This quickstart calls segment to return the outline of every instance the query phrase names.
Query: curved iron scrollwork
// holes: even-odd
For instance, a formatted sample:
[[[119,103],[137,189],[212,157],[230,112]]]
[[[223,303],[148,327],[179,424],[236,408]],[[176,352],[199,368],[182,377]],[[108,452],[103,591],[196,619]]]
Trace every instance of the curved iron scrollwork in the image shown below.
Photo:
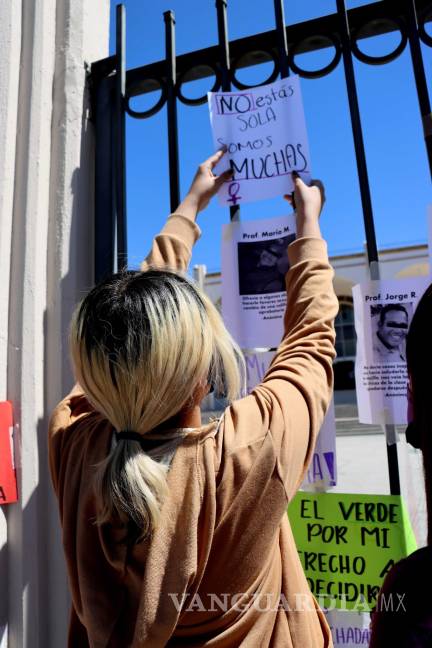
[[[231,81],[233,86],[239,90],[246,90],[268,84],[274,82],[277,78],[279,74],[279,62],[277,57],[274,52],[268,50],[262,51],[251,51],[246,53],[234,60],[231,70]],[[246,55],[248,57],[255,54],[264,54],[264,60],[257,62],[257,64],[265,62],[273,62],[274,67],[270,75],[265,79],[256,84],[245,84],[238,79],[236,75],[237,70],[241,69],[241,62],[245,59]]]
[[[338,65],[342,55],[342,52],[340,40],[334,35],[323,35],[312,36],[299,41],[291,46],[289,50],[289,66],[295,73],[302,77],[311,79],[318,78],[325,76],[334,70]],[[317,70],[306,70],[302,68],[296,63],[295,58],[306,45],[311,44],[321,47],[325,47],[324,43],[327,43],[334,48],[334,55],[332,60],[325,66]]]
[[[185,96],[182,91],[182,85],[189,80],[188,78],[196,68],[208,68],[214,74],[215,78],[213,85],[209,91],[211,92],[215,92],[221,87],[221,74],[220,70],[216,65],[210,64],[204,64],[185,70],[178,76],[176,86],[176,94],[179,100],[185,105],[194,106],[202,105],[207,103],[207,92],[206,94],[196,98],[190,98]]]
[[[132,117],[138,119],[147,119],[159,112],[166,102],[167,98],[167,89],[165,80],[160,78],[153,78],[151,79],[146,79],[145,82],[152,82],[160,88],[161,92],[161,96],[154,106],[149,109],[142,111],[137,111],[131,108],[130,103],[131,99],[141,94],[139,93],[135,93],[131,94],[130,89],[126,96],[125,105],[125,111]]]
[[[432,8],[431,8],[421,16],[418,26],[419,35],[424,44],[432,48],[432,36],[427,33],[425,26],[426,22],[429,22],[432,18]]]
[[[382,65],[391,62],[400,56],[407,44],[408,38],[406,31],[406,27],[404,23],[400,18],[393,17],[391,18],[385,18],[374,21],[375,23],[379,22],[383,25],[389,25],[397,28],[391,31],[399,31],[400,35],[400,41],[394,50],[385,55],[375,56],[367,54],[360,49],[358,43],[362,33],[364,33],[371,24],[367,23],[355,29],[351,36],[351,43],[352,51],[355,57],[362,62],[371,65]]]
[[[408,29],[404,18],[398,14],[386,15],[381,7],[372,18],[366,14],[360,18],[352,28],[350,38],[352,54],[360,61],[369,65],[383,65],[395,60],[405,50],[408,40]],[[322,32],[303,35],[296,41],[288,43],[288,65],[293,72],[304,78],[311,79],[324,77],[333,71],[338,65],[342,56],[341,40],[336,25],[328,23]],[[261,41],[256,48],[234,48],[231,67],[229,74],[232,86],[241,91],[267,84],[276,80],[280,72],[280,59],[269,32],[260,36]],[[167,83],[161,63],[143,68],[143,75],[147,72],[146,76],[126,90],[125,107],[127,114],[136,119],[148,119],[161,110],[167,101]],[[196,98],[188,97],[184,91],[184,85],[189,82],[214,76],[214,82],[209,90],[213,93],[221,88],[222,78],[221,64],[215,55],[216,47],[207,51],[197,52],[201,60],[191,61],[190,55],[185,56],[184,65],[179,65],[181,71],[177,78],[175,89],[178,100],[188,106],[198,106],[207,103],[207,93]],[[400,33],[400,39],[396,47],[389,53],[376,56],[365,53],[361,48],[360,41],[370,36],[395,32]],[[265,79],[256,84],[246,84],[239,80],[238,75],[240,69],[264,62],[273,62],[273,70]],[[331,61],[319,69],[308,70],[299,65],[299,54],[333,48],[334,52]],[[161,95],[156,103],[149,109],[141,111],[131,108],[131,101],[134,97],[151,91],[152,89],[161,91]],[[419,14],[418,27],[418,34],[424,44],[432,48],[432,36],[427,33],[425,24],[432,19],[432,10],[427,7]],[[179,63],[183,57],[178,57]]]

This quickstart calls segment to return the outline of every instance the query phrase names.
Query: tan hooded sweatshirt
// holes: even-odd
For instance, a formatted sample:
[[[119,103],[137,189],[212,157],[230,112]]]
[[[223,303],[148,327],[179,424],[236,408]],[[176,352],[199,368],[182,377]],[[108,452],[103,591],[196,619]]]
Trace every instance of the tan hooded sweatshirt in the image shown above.
[[[113,427],[94,410],[77,387],[55,408],[49,428],[50,464],[54,488],[58,497],[64,544],[73,604],[68,644],[74,648],[158,648],[164,646],[228,648],[318,648],[332,646],[331,633],[309,590],[296,549],[286,510],[303,477],[331,396],[334,349],[334,319],[339,305],[332,289],[332,270],[328,262],[325,242],[317,238],[301,238],[290,244],[288,251],[291,267],[287,275],[288,302],[285,318],[285,334],[264,380],[246,397],[227,407],[220,421],[189,432],[176,450],[168,474],[169,495],[162,506],[161,522],[151,538],[131,547],[118,542],[125,530],[108,525],[101,527],[95,525],[96,505],[92,487],[93,467],[108,455],[113,439]],[[195,224],[175,213],[155,240],[142,269],[154,266],[186,270],[193,245],[201,232]]]

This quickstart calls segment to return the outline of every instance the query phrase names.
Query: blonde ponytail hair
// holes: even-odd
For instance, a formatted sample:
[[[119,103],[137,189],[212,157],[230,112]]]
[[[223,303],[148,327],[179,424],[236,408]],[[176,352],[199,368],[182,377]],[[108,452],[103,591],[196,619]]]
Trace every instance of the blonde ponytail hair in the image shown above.
[[[94,288],[77,308],[72,323],[70,341],[72,359],[77,379],[95,409],[108,419],[117,432],[127,430],[144,435],[175,415],[191,402],[196,389],[207,380],[230,400],[239,396],[242,387],[240,367],[244,366],[241,352],[227,331],[219,314],[207,296],[187,279],[175,273],[156,269],[145,272],[128,271],[114,275]],[[167,494],[168,457],[173,446],[172,438],[154,455],[144,452],[138,441],[122,440],[113,446],[108,456],[96,469],[94,486],[98,504],[97,523],[104,524],[118,517],[128,519],[138,531],[138,537],[144,538],[158,525],[162,503]]]

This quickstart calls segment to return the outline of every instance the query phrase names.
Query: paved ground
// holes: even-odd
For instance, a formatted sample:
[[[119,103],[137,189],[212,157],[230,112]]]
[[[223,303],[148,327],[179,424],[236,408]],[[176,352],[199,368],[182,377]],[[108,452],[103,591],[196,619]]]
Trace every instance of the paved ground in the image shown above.
[[[380,425],[370,425],[359,423],[357,407],[355,404],[347,405],[336,405],[335,406],[336,430],[336,436],[345,435],[374,435],[383,433]],[[397,429],[401,432],[405,430],[404,426],[399,426]]]

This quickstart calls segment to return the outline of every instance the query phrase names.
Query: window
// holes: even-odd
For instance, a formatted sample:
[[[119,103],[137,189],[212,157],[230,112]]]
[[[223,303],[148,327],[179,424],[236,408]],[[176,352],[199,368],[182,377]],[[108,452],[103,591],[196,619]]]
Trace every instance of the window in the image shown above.
[[[347,300],[340,303],[340,308],[337,316],[335,320],[336,342],[336,349],[338,358],[350,357],[354,357],[356,353],[356,337],[354,325],[354,312],[352,302]]]

